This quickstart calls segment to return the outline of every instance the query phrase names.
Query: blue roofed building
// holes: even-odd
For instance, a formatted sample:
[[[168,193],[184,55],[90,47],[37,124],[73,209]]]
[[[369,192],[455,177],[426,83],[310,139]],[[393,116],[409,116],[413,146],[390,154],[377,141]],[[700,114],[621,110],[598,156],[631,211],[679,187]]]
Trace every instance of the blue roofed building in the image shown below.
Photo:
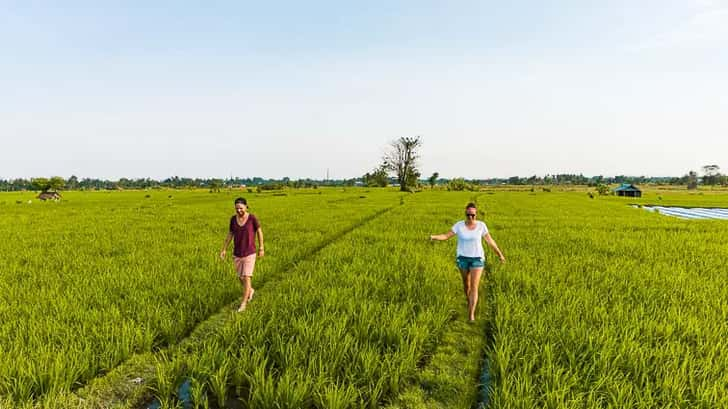
[[[633,197],[641,197],[642,192],[639,188],[632,184],[624,183],[617,188],[613,189],[613,193],[618,196]]]

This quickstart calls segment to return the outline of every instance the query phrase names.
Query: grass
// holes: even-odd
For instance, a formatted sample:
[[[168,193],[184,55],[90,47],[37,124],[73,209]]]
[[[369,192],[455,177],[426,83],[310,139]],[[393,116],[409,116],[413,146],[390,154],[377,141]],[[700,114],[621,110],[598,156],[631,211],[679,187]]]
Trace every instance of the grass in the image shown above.
[[[490,378],[489,408],[727,407],[728,293],[725,282],[725,221],[684,221],[629,207],[628,203],[728,207],[728,196],[719,192],[646,191],[643,198],[587,197],[584,191],[544,191],[426,192],[404,195],[391,191],[323,190],[323,194],[247,195],[266,232],[268,254],[255,271],[256,298],[244,314],[233,314],[228,308],[240,294],[228,264],[215,261],[235,194],[190,192],[163,194],[141,192],[68,194],[64,203],[27,204],[19,194],[0,196],[6,203],[0,217],[0,233],[11,239],[0,244],[6,260],[0,274],[0,345],[0,393],[9,407],[134,407],[156,395],[166,406],[179,405],[178,386],[189,379],[194,402],[202,407],[238,406],[248,408],[471,408],[479,402],[479,370],[486,364]],[[509,262],[495,267],[483,282],[478,323],[468,326],[459,275],[453,264],[454,243],[429,243],[426,236],[445,231],[461,216],[465,202],[475,200]],[[140,386],[128,382],[137,376],[145,380]]]
[[[63,202],[14,205],[0,215],[0,233],[9,239],[0,243],[0,251],[3,255],[0,285],[4,300],[0,314],[0,395],[18,403],[74,390],[92,379],[113,369],[136,354],[153,351],[178,342],[186,337],[198,323],[237,298],[240,291],[228,263],[221,262],[217,257],[232,209],[233,193],[211,195],[199,192],[175,192],[170,199],[166,193],[147,198],[145,192],[118,193],[67,193]],[[260,218],[267,233],[276,238],[267,245],[268,257],[258,265],[261,277],[291,264],[334,234],[373,216],[395,198],[384,196],[378,201],[356,198],[357,208],[340,198],[354,199],[350,194],[331,192],[325,196],[271,197],[250,198],[253,210]],[[338,218],[322,224],[323,216],[336,212]],[[286,224],[265,222],[286,219]],[[321,198],[337,199],[330,203]]]

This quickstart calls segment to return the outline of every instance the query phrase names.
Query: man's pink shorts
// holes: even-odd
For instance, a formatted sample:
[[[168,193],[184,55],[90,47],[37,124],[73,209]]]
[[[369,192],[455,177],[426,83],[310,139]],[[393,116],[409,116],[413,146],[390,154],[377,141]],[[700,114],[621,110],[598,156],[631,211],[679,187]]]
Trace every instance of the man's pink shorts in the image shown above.
[[[256,254],[252,254],[244,257],[234,257],[234,261],[235,269],[239,277],[247,276],[252,277],[256,259]]]

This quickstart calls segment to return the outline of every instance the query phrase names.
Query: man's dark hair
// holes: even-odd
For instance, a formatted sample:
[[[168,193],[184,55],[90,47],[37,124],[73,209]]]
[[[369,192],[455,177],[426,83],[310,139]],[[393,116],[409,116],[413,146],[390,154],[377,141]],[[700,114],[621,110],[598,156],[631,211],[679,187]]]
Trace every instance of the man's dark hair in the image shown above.
[[[247,202],[245,198],[239,197],[235,199],[234,203],[235,205],[239,204],[243,204],[247,206]]]
[[[475,203],[471,202],[466,205],[466,210],[470,208],[472,208],[477,209],[477,205],[476,207]]]

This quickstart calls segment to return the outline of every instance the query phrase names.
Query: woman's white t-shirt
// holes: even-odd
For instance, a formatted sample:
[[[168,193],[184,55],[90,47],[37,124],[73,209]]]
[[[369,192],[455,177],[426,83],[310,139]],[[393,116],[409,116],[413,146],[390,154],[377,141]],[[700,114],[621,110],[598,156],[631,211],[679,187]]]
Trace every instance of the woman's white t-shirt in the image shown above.
[[[484,258],[484,250],[482,244],[482,237],[488,234],[488,229],[484,222],[480,221],[476,221],[476,226],[472,231],[468,228],[464,221],[460,221],[454,224],[451,230],[457,237],[457,256]]]

